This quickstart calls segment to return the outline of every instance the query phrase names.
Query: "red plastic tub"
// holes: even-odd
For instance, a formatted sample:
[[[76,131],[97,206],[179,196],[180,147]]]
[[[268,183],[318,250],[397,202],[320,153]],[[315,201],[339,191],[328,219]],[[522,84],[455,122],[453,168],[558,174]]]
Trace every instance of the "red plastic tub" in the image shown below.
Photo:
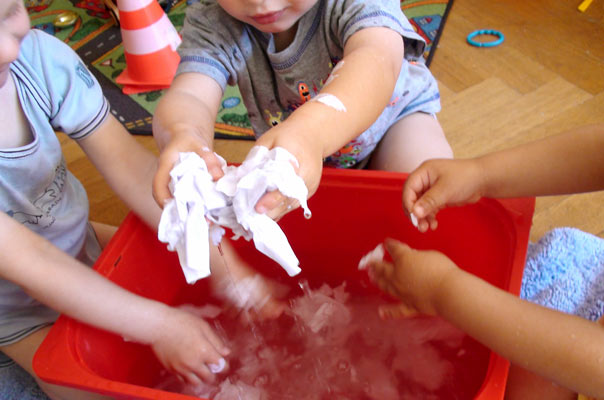
[[[319,190],[308,202],[314,216],[307,221],[298,210],[283,218],[280,223],[300,261],[302,272],[298,278],[307,279],[311,285],[323,282],[336,286],[344,279],[367,279],[366,272],[357,270],[358,260],[386,237],[398,238],[416,248],[440,250],[465,269],[498,287],[515,294],[519,293],[535,199],[482,200],[473,205],[445,210],[439,214],[439,229],[422,235],[413,227],[402,211],[401,196],[405,175],[373,171],[353,171],[326,169]],[[189,396],[153,389],[158,383],[162,369],[149,347],[125,341],[120,337],[61,316],[35,355],[34,370],[45,381],[100,393],[121,399],[194,399]],[[131,214],[126,219],[95,265],[96,270],[111,280],[135,293],[173,305],[188,303],[203,304],[207,290],[207,279],[187,286],[175,253],[170,252],[140,220]],[[505,359],[479,345],[478,361],[467,367],[475,378],[476,399],[485,400],[503,399],[509,364]],[[294,285],[299,279],[289,278],[281,268],[256,250],[251,243],[242,239],[233,243],[241,255],[266,274],[284,283]]]

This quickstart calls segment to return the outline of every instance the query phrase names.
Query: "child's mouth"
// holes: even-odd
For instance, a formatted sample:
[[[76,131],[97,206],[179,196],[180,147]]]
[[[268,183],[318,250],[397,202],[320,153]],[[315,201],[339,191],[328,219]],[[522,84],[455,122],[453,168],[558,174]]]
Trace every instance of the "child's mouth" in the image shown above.
[[[277,21],[282,15],[284,11],[280,9],[280,11],[273,12],[265,14],[258,14],[251,17],[255,22],[261,25],[264,25],[273,23]]]

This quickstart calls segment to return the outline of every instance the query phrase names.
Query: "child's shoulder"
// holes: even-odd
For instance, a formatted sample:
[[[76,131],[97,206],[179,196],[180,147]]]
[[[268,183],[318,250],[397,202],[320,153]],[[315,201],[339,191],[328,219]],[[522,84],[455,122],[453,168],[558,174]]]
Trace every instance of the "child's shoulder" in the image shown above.
[[[28,33],[24,38],[22,42],[21,47],[30,47],[35,46],[39,48],[36,50],[47,52],[57,47],[64,48],[69,46],[62,41],[58,39],[54,36],[44,31],[37,29],[31,29]],[[50,48],[45,47],[49,46]]]
[[[96,110],[104,100],[97,81],[87,68],[74,50],[65,43],[51,35],[40,30],[31,29],[21,43],[18,58],[12,63],[10,68],[15,74],[16,79],[40,100],[39,105],[47,115],[57,117],[53,113],[60,109],[65,110],[67,105],[77,104],[80,110],[79,115],[86,115],[82,110],[89,106]],[[72,132],[64,121],[63,132]],[[81,104],[83,98],[87,99],[85,105]],[[75,120],[78,118],[72,118],[74,114],[69,114],[70,118]],[[71,100],[66,102],[68,96]]]
[[[72,49],[65,43],[53,36],[43,31],[36,29],[31,29],[22,41],[20,48],[20,59],[24,58],[31,61],[39,59],[50,58],[64,58],[68,55],[74,53]]]

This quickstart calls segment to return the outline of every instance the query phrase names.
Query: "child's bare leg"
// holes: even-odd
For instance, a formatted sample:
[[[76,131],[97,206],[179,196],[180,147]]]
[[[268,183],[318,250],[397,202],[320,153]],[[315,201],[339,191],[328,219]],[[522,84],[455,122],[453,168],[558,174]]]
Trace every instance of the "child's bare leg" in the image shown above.
[[[91,224],[94,230],[100,245],[104,249],[114,235],[118,228],[114,226],[98,222],[91,221]]]
[[[48,333],[51,327],[46,327],[28,336],[16,343],[2,347],[0,350],[3,352],[35,378],[41,389],[53,400],[105,400],[110,398],[95,393],[87,392],[63,386],[47,383],[38,378],[33,370],[32,363],[33,357],[36,351]]]
[[[453,152],[437,119],[432,115],[419,112],[407,116],[399,121],[390,128],[372,155],[369,167],[371,169],[401,172],[411,172],[425,160],[433,158],[453,158]]]
[[[577,400],[577,394],[533,373],[526,370],[520,367],[511,365],[506,388],[505,400],[512,400],[539,399],[558,400]]]

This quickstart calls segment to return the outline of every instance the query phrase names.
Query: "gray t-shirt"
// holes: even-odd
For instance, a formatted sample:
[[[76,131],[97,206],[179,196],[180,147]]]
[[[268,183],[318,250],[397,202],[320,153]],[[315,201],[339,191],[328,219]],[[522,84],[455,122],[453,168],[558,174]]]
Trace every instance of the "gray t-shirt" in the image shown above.
[[[294,110],[319,92],[336,64],[343,58],[343,49],[346,42],[357,31],[369,27],[387,27],[403,35],[405,46],[405,61],[389,106],[371,128],[350,144],[356,151],[346,153],[354,156],[352,160],[336,161],[335,166],[349,166],[369,155],[391,124],[410,112],[421,111],[432,113],[440,111],[438,89],[435,81],[421,59],[426,42],[415,31],[403,14],[398,0],[319,0],[299,21],[295,38],[287,48],[276,52],[272,34],[263,32],[232,17],[213,1],[205,1],[188,7],[186,20],[182,32],[183,42],[179,48],[181,60],[177,73],[196,72],[210,76],[224,89],[227,84],[238,85],[254,131],[257,137],[287,117]],[[412,109],[406,109],[412,102],[422,106]]]

